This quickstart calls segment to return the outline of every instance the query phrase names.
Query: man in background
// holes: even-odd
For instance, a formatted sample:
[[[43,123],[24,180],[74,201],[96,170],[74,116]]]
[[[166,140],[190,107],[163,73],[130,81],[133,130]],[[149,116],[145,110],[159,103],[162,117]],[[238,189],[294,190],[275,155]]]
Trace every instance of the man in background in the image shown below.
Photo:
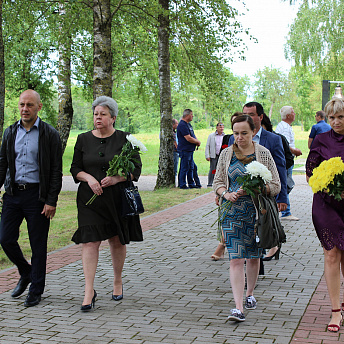
[[[287,139],[291,153],[295,156],[299,156],[302,155],[301,150],[295,147],[295,143],[294,134],[291,124],[295,121],[295,113],[292,106],[283,106],[280,111],[281,118],[281,122],[277,126],[275,131],[283,136]],[[294,220],[296,221],[300,219],[291,214],[290,206],[289,195],[287,195],[288,200],[287,201],[287,209],[284,211],[282,211],[282,219],[289,220]],[[294,185],[292,178],[293,165],[287,169],[287,184]]]
[[[308,144],[308,148],[310,149],[313,141],[316,136],[317,135],[328,131],[332,128],[331,127],[327,122],[326,124],[325,119],[326,115],[325,112],[320,110],[321,111],[316,112],[315,119],[317,123],[318,124],[313,125],[309,136]]]
[[[42,107],[39,94],[33,90],[26,90],[20,95],[19,102],[20,120],[9,127],[5,130],[0,151],[0,188],[3,184],[6,192],[3,197],[3,204],[0,227],[0,243],[7,256],[17,267],[21,278],[10,296],[18,297],[26,290],[27,286],[31,283],[24,305],[28,307],[38,305],[45,286],[47,251],[47,243],[50,220],[54,217],[59,193],[62,186],[62,149],[59,134],[53,127],[44,122],[37,116]],[[28,232],[32,254],[31,264],[25,259],[18,243],[19,228],[24,218],[26,219]]]
[[[179,182],[178,184],[180,189],[197,188],[201,187],[197,173],[197,167],[193,160],[193,154],[196,148],[200,146],[201,142],[195,136],[193,128],[190,122],[193,120],[193,114],[191,109],[186,109],[183,111],[183,115],[178,125],[177,130],[178,150],[180,159]],[[186,178],[188,181],[188,187],[186,184]]]
[[[206,160],[210,162],[210,167],[208,175],[208,182],[207,187],[212,187],[214,177],[213,170],[216,170],[217,163],[218,161],[221,148],[224,135],[224,127],[223,123],[219,122],[216,126],[216,130],[215,132],[210,134],[208,137],[205,149],[205,156]]]

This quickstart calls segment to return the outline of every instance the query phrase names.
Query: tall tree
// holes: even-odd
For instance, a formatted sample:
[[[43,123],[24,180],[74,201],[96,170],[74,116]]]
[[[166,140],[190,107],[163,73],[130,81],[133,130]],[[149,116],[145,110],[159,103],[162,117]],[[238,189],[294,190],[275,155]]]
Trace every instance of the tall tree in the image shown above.
[[[293,85],[294,92],[295,98],[291,104],[294,108],[295,112],[297,116],[296,120],[301,122],[303,127],[307,132],[314,123],[314,116],[315,112],[321,109],[321,87],[322,83],[319,75],[313,73],[312,68],[304,66],[300,66],[298,67],[293,67],[289,74],[289,78]]]
[[[3,35],[2,30],[2,14],[3,2],[4,1],[0,0],[0,144],[2,140],[2,138],[4,119],[5,95],[5,72],[4,53]]]
[[[269,117],[272,118],[274,107],[276,107],[276,113],[279,113],[279,109],[283,106],[287,104],[289,100],[288,97],[290,89],[290,84],[288,80],[288,75],[279,69],[266,67],[262,70],[258,70],[254,75],[255,79],[254,84],[254,95],[255,99],[261,103],[267,111],[269,108]]]
[[[58,96],[59,110],[57,124],[57,129],[60,135],[62,146],[62,151],[64,152],[69,135],[73,117],[73,109],[71,89],[71,55],[72,37],[70,27],[70,7],[68,3],[60,2],[59,5],[59,15],[61,19],[59,22],[59,57],[58,66],[59,64],[58,73]]]
[[[173,149],[172,120],[172,106],[171,97],[170,74],[169,34],[170,25],[169,16],[169,0],[159,0],[159,4],[161,5],[163,11],[159,14],[158,41],[158,55],[160,95],[160,142],[159,165],[156,188],[165,187],[171,187],[175,185],[175,177],[173,167]]]
[[[111,11],[111,0],[93,0],[93,39],[94,37],[93,46],[93,94],[94,98],[103,95],[111,97],[112,95],[112,61],[111,38],[111,26],[113,14]]]
[[[325,79],[337,80],[341,78],[344,72],[344,33],[343,29],[344,13],[344,2],[341,0],[303,0],[298,12],[297,17],[290,28],[289,35],[286,47],[286,55],[290,58],[295,61],[295,65],[310,66]]]
[[[7,1],[3,3],[3,29],[4,51],[5,57],[6,99],[17,98],[22,91],[29,88],[34,89],[40,93],[44,106],[39,115],[54,125],[56,120],[56,111],[53,105],[53,99],[55,95],[51,73],[53,69],[53,63],[51,57],[51,37],[48,23],[46,19],[53,11],[53,3],[40,2],[36,1]]]

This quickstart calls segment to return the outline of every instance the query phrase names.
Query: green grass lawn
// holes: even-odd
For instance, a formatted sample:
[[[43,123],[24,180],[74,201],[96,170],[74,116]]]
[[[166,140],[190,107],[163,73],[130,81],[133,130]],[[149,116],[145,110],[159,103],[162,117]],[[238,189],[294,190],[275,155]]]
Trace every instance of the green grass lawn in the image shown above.
[[[141,155],[143,166],[142,171],[142,175],[157,175],[158,171],[159,149],[159,131],[144,133],[140,133],[133,135],[147,146],[148,151]],[[194,159],[197,165],[199,175],[207,175],[209,171],[209,163],[205,158],[205,147],[208,136],[214,131],[210,129],[204,129],[200,130],[194,130],[197,137],[201,142],[201,146],[194,152]],[[302,131],[300,126],[293,126],[295,137],[295,144],[297,148],[300,148],[303,153],[302,155],[295,160],[306,159],[309,151],[308,146],[308,141],[309,131],[307,132]],[[71,131],[67,146],[63,158],[63,171],[64,175],[70,175],[69,171],[71,162],[72,161],[73,151],[77,136],[81,131]],[[231,133],[231,130],[227,130],[226,133]]]

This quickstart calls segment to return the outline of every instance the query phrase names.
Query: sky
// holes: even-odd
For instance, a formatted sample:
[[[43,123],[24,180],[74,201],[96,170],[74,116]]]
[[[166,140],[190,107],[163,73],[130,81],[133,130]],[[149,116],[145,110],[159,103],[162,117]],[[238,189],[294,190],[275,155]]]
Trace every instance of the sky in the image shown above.
[[[283,70],[289,70],[293,63],[286,60],[284,56],[284,47],[289,30],[289,25],[291,25],[296,17],[298,6],[294,5],[290,5],[289,1],[273,0],[244,0],[249,11],[244,15],[239,18],[244,28],[249,28],[252,35],[258,39],[258,43],[254,43],[248,39],[244,39],[249,49],[245,52],[246,61],[241,61],[238,59],[233,63],[228,66],[234,74],[240,76],[248,76],[252,79],[256,71],[265,67],[281,68]],[[240,9],[240,6],[233,6]]]

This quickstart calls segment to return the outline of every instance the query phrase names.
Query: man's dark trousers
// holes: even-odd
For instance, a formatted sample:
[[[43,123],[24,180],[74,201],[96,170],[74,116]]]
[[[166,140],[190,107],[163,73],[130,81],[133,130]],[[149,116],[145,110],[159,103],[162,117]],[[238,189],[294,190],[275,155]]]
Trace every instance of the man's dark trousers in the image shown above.
[[[45,203],[38,200],[39,196],[39,185],[26,190],[19,190],[14,187],[12,196],[5,193],[3,197],[3,205],[0,228],[0,242],[3,249],[8,257],[18,268],[21,277],[31,277],[31,284],[28,292],[38,295],[43,293],[45,285],[47,250],[47,242],[50,220],[41,214]],[[26,219],[30,243],[32,252],[31,265],[25,259],[18,243],[19,233],[19,228],[24,218]]]
[[[189,184],[191,181],[194,185],[193,180],[193,167],[194,169],[193,160],[193,151],[180,151],[179,153],[180,159],[179,180],[179,188],[183,188],[187,187],[186,182],[186,177],[187,177]]]

